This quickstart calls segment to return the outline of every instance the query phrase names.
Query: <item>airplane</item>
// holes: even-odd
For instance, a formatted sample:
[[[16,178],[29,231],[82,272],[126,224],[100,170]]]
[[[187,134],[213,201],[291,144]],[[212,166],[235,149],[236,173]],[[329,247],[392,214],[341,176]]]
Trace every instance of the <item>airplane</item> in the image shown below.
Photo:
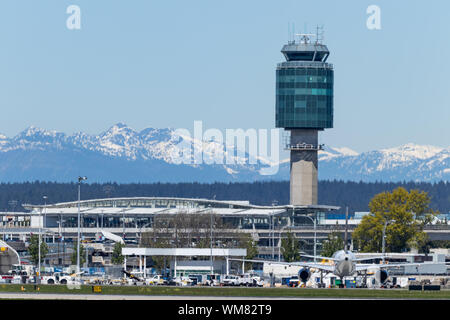
[[[334,264],[325,264],[313,262],[281,262],[266,260],[231,259],[240,261],[265,263],[277,265],[302,266],[303,267],[298,274],[299,279],[304,283],[308,281],[311,275],[310,269],[317,269],[322,272],[331,273],[337,276],[341,279],[341,284],[344,277],[351,276],[355,274],[364,272],[366,276],[368,271],[373,272],[378,283],[383,284],[387,281],[389,275],[388,274],[387,268],[410,266],[417,266],[421,264],[417,263],[407,263],[385,264],[369,264],[359,263],[357,262],[384,258],[381,256],[377,256],[358,258],[352,251],[348,250],[348,212],[346,212],[345,234],[344,245],[344,249],[337,251],[330,257],[307,255],[302,255],[300,256],[324,260],[331,260]]]

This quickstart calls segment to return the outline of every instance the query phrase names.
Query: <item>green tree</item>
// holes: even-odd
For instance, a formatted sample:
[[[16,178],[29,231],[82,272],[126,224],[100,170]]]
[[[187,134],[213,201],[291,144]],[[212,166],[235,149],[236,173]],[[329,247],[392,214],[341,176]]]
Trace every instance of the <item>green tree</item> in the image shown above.
[[[430,199],[427,193],[416,190],[407,191],[405,188],[400,187],[390,192],[386,192],[375,195],[369,203],[370,214],[364,217],[353,233],[352,237],[357,247],[363,252],[382,252],[382,234],[386,221],[390,222],[386,228],[386,233],[385,248],[386,252],[400,252],[407,248],[415,248],[423,250],[427,240],[427,236],[423,229],[425,225],[431,222],[436,212],[429,208]]]
[[[86,256],[85,258],[86,252],[84,247],[80,242],[80,269],[82,266],[86,261]],[[73,252],[71,258],[71,263],[74,265],[78,264],[77,263],[77,244],[76,241],[73,248]]]
[[[336,251],[345,249],[344,248],[344,240],[342,237],[341,233],[337,232],[333,232],[329,234],[327,239],[323,242],[323,245],[321,253],[322,256],[331,257]]]
[[[119,265],[123,263],[124,261],[124,257],[122,254],[122,249],[124,246],[125,245],[119,242],[116,242],[113,249],[112,256],[111,260],[112,264]]]
[[[293,234],[289,231],[287,234],[287,237],[282,239],[281,244],[281,252],[283,255],[285,261],[287,262],[291,262],[298,261],[300,258],[300,248],[299,243]]]
[[[244,248],[247,250],[247,254],[245,258],[250,260],[255,258],[256,257],[258,253],[257,244],[250,234],[242,234],[239,241],[239,246],[240,248]],[[245,262],[245,269],[252,269],[253,267],[253,263],[249,262]]]
[[[39,261],[39,236],[37,235],[32,235],[30,239],[30,243],[28,247],[28,252],[31,257],[31,262],[32,260],[33,264],[37,265]],[[40,245],[41,253],[41,263],[43,262],[48,252],[48,245],[41,239],[41,247]]]

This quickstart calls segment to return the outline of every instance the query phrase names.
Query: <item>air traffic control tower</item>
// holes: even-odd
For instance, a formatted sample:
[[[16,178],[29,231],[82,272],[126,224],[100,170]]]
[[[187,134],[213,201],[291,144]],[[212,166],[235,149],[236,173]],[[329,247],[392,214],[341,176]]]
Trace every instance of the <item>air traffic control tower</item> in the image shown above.
[[[291,133],[286,142],[286,149],[290,150],[290,205],[318,205],[318,151],[323,148],[318,143],[318,131],[333,127],[333,79],[334,73],[332,65],[326,62],[330,53],[327,47],[318,40],[313,41],[309,40],[316,35],[300,34],[298,40],[289,41],[287,45],[284,45],[281,51],[286,58],[286,62],[282,62],[277,65],[276,76],[276,128],[282,128]]]

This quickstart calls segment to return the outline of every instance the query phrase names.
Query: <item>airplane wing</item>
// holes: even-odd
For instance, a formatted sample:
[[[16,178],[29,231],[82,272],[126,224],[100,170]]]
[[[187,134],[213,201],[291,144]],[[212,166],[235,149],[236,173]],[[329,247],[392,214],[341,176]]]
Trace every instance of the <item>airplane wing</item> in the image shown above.
[[[303,257],[314,258],[322,260],[327,260],[336,261],[339,260],[331,257],[320,256],[308,255],[302,255],[304,254],[300,255]],[[353,261],[363,261],[377,259],[381,259],[384,257],[382,256],[373,256],[371,257],[364,257],[353,259]]]
[[[418,266],[422,264],[420,263],[398,263],[396,264],[356,264],[356,271],[363,271],[372,268],[377,268],[381,269],[390,268],[395,268],[407,266]]]
[[[384,257],[382,256],[375,256],[371,257],[367,257],[357,258],[353,259],[353,261],[363,261],[377,259],[381,259]]]
[[[280,262],[276,261],[258,260],[241,259],[235,258],[231,259],[231,258],[227,260],[234,261],[240,261],[258,263],[262,263],[270,265],[278,265],[297,266],[311,268],[327,271],[332,272],[334,271],[334,267],[333,265],[329,265],[317,263],[309,262]]]
[[[304,254],[300,255],[303,257],[314,258],[322,260],[328,260],[335,261],[338,260],[331,257],[320,256],[308,255],[302,255]]]

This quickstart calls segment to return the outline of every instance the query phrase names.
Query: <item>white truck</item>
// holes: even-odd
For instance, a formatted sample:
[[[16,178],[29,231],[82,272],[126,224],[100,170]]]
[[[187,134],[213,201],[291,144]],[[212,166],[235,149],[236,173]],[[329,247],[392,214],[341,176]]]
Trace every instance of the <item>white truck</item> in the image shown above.
[[[238,285],[240,286],[255,287],[262,287],[264,284],[263,280],[261,280],[261,277],[255,274],[244,274],[239,277]]]
[[[239,276],[231,275],[225,275],[222,279],[221,283],[225,286],[239,286],[240,284],[240,278]]]
[[[34,273],[34,266],[32,265],[27,265],[13,264],[11,269],[9,271],[8,269],[8,274],[12,275],[27,276],[32,276]]]

